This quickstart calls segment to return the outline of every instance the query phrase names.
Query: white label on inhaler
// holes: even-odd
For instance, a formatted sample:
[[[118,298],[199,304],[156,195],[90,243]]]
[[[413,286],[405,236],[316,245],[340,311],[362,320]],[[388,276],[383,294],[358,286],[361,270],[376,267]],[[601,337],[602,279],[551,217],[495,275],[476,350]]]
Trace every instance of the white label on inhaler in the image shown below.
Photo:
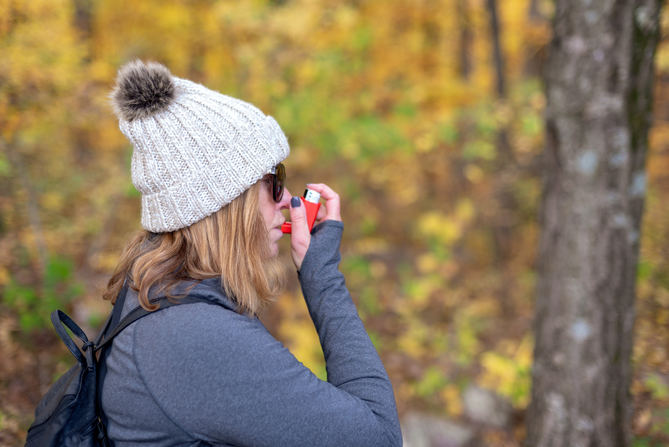
[[[320,195],[318,192],[308,189],[306,189],[304,195],[304,199],[312,203],[319,203]]]

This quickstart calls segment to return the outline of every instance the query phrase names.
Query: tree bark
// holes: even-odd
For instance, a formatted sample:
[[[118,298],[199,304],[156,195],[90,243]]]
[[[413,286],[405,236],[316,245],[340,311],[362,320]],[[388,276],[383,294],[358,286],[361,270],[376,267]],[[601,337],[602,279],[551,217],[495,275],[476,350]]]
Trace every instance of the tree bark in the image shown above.
[[[503,55],[501,47],[500,34],[500,28],[498,15],[497,0],[487,0],[487,5],[489,13],[489,17],[491,33],[491,37],[493,48],[493,55],[496,77],[496,92],[498,97],[503,98],[506,96],[506,81]]]
[[[88,39],[92,33],[94,0],[74,0],[73,4],[74,8],[74,23],[76,27],[81,33],[83,38]]]
[[[456,5],[456,13],[458,18],[459,30],[459,65],[458,67],[461,78],[466,81],[468,80],[471,72],[471,48],[472,36],[467,0],[457,0]]]
[[[501,28],[499,18],[497,0],[487,0],[488,12],[492,45],[492,53],[496,75],[495,90],[498,99],[505,100],[507,91],[507,84],[505,72],[505,61],[501,43]],[[513,161],[513,156],[508,138],[508,132],[505,124],[497,131],[497,140],[496,145],[501,163],[505,164]]]
[[[500,24],[497,0],[486,0],[488,12],[490,35],[492,46],[492,57],[495,75],[495,94],[501,105],[506,101],[507,86],[505,71],[505,60],[501,42],[502,28]],[[491,226],[493,238],[493,257],[495,265],[506,276],[511,255],[511,247],[509,243],[515,222],[507,216],[515,214],[512,212],[505,217],[498,213]],[[499,172],[513,172],[516,165],[509,141],[508,124],[504,123],[500,125],[496,132],[495,145],[497,153],[496,168]],[[512,188],[513,176],[495,176],[494,183],[495,199],[503,209],[516,211],[518,206]],[[505,284],[501,284],[496,293],[503,318],[509,318],[516,312],[513,306],[511,289]]]
[[[599,1],[557,0],[554,29],[545,76],[547,96],[545,166],[542,202],[537,295],[534,326],[535,338],[532,397],[527,416],[527,445],[532,447],[629,446],[631,441],[630,425],[632,410],[630,395],[636,268],[638,259],[640,226],[646,186],[645,164],[648,130],[650,126],[654,52],[658,41],[661,0],[605,0]]]

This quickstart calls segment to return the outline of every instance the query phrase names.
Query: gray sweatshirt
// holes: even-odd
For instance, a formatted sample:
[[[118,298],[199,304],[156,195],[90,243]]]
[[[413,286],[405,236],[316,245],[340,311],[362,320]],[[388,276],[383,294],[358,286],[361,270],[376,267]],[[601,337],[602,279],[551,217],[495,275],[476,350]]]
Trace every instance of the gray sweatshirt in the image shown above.
[[[146,445],[173,446],[219,445],[228,446],[401,446],[402,440],[392,387],[382,363],[361,322],[338,267],[340,260],[339,247],[343,226],[341,222],[327,221],[314,228],[310,245],[298,276],[310,315],[315,325],[325,357],[328,381],[320,380],[269,333],[259,320],[235,312],[236,305],[224,295],[218,278],[203,280],[192,291],[221,305],[198,303],[171,307],[147,316],[126,328],[113,342],[107,361],[107,372],[102,388],[102,406],[108,421],[108,434],[116,446]],[[129,288],[124,307],[123,316],[138,305],[136,292]]]

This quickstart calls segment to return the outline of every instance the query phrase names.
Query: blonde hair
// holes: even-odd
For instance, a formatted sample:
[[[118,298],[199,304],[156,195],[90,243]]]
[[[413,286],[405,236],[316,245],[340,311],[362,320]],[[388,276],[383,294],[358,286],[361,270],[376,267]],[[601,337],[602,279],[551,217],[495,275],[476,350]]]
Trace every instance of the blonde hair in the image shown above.
[[[169,290],[181,280],[199,280],[218,276],[227,296],[238,305],[238,312],[254,315],[278,294],[283,284],[283,271],[277,258],[270,255],[268,233],[259,207],[258,188],[263,186],[260,180],[231,202],[213,214],[187,227],[172,232],[154,233],[144,230],[135,235],[127,245],[102,297],[114,303],[127,277],[132,289],[138,291],[139,304],[148,311],[156,310],[158,305],[149,303],[149,290],[155,284],[160,284],[157,297],[164,293],[171,298],[180,298],[171,295]]]

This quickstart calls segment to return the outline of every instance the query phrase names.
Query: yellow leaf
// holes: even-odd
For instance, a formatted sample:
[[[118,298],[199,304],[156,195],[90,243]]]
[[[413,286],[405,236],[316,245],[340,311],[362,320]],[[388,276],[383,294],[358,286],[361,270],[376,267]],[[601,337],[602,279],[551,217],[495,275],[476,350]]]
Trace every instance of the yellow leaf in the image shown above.
[[[453,243],[460,237],[461,233],[459,225],[451,218],[439,212],[428,212],[419,217],[418,224],[418,230],[420,234],[428,239],[435,239],[440,243],[446,245],[450,245]]]
[[[447,413],[454,416],[462,415],[462,402],[460,394],[460,391],[457,386],[452,384],[448,384],[443,389],[440,394],[446,405]]]

